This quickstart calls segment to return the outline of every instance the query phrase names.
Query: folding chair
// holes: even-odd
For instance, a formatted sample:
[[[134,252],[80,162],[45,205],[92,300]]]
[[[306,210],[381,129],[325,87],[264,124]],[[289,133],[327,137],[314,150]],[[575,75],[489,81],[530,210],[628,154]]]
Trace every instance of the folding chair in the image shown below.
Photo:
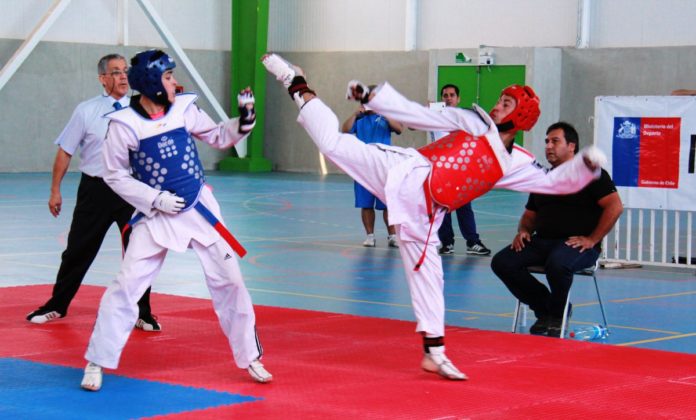
[[[608,324],[597,280],[596,272],[599,267],[599,260],[597,260],[593,266],[582,269],[575,272],[574,275],[592,277],[593,279],[596,292],[605,328],[608,330]],[[526,315],[526,308],[528,307],[517,300],[514,313],[512,327],[512,332],[515,333],[518,325],[521,313],[524,309]],[[568,309],[570,302],[570,292],[569,290],[564,309],[561,327],[561,334],[560,338],[565,338],[568,321]],[[526,269],[533,274],[546,274],[544,266],[530,266]]]

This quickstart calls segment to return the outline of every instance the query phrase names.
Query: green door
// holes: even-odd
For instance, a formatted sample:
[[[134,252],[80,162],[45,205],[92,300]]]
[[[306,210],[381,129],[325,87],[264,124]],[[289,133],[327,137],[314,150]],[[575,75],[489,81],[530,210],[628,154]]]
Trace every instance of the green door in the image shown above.
[[[437,92],[439,101],[439,93],[442,87],[447,84],[453,84],[458,86],[460,90],[460,107],[470,108],[472,103],[476,103],[488,112],[495,105],[503,89],[512,84],[525,84],[525,66],[519,65],[496,65],[492,66],[438,66]],[[517,133],[515,143],[523,145],[522,132]]]

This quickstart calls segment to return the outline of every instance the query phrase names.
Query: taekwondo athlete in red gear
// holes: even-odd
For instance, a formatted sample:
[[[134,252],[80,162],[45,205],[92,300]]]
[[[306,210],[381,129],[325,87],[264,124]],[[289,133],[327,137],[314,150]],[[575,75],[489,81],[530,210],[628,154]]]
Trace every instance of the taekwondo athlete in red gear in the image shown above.
[[[133,56],[128,74],[130,85],[141,94],[132,98],[130,107],[106,115],[111,120],[103,152],[106,169],[105,180],[114,191],[135,207],[137,214],[131,221],[132,229],[129,246],[116,279],[107,289],[101,302],[96,323],[85,356],[88,362],[82,384],[83,388],[94,391],[99,390],[102,382],[102,368],[117,369],[121,354],[137,316],[136,297],[140,296],[156,277],[169,250],[180,252],[192,247],[201,262],[214,308],[232,351],[237,367],[244,369],[258,382],[271,382],[272,376],[258,360],[264,354],[256,333],[254,309],[234,252],[244,255],[244,251],[224,227],[219,205],[205,179],[203,168],[192,136],[218,149],[226,149],[244,139],[254,126],[253,95],[248,87],[238,97],[241,117],[217,124],[195,104],[197,95],[189,93],[175,95],[174,61],[161,50],[148,50]]]
[[[539,114],[539,103],[531,88],[513,88],[512,94],[524,90],[519,99],[504,93],[490,116],[477,106],[470,110],[449,107],[438,112],[406,99],[386,82],[376,88],[371,95],[367,86],[355,81],[349,83],[347,97],[364,102],[365,107],[414,129],[426,131],[445,131],[453,133],[419,151],[415,149],[363,143],[351,135],[340,133],[337,116],[309,89],[301,69],[288,63],[277,54],[267,54],[262,59],[264,66],[286,87],[300,109],[298,120],[323,154],[354,179],[387,204],[390,209],[389,224],[395,224],[417,324],[416,331],[422,334],[425,353],[421,363],[423,369],[453,380],[468,379],[445,355],[444,336],[444,282],[441,257],[437,253],[438,238],[436,234],[446,211],[450,211],[496,186],[520,191],[562,194],[578,191],[600,174],[598,163],[602,157],[599,151],[586,152],[587,164],[581,156],[549,173],[538,165],[530,153],[512,144],[515,131],[532,128]],[[502,124],[507,144],[503,142],[496,124]],[[459,156],[468,161],[463,169],[457,160]]]

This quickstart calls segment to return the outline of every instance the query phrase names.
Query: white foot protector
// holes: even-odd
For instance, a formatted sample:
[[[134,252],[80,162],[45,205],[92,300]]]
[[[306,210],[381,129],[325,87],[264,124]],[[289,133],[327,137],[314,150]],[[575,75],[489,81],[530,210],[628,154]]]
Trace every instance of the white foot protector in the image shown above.
[[[281,81],[284,87],[288,88],[296,75],[302,75],[301,71],[297,67],[292,65],[277,54],[266,54],[262,59],[262,63],[269,72],[275,76],[277,80]]]
[[[421,364],[422,369],[429,372],[436,373],[447,379],[454,380],[467,380],[468,378],[465,374],[458,370],[456,366],[443,354],[441,355],[425,354]]]
[[[86,390],[93,391],[99,391],[101,387],[102,383],[102,367],[96,364],[89,362],[85,368],[83,378],[81,383],[81,387]]]
[[[260,383],[268,383],[273,380],[273,376],[265,369],[263,364],[257,359],[250,364],[247,370],[252,378],[256,381]]]

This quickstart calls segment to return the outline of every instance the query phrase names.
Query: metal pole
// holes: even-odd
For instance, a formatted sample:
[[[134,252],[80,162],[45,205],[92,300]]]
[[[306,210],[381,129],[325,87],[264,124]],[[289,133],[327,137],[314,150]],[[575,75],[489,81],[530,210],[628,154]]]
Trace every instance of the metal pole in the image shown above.
[[[578,15],[576,47],[579,48],[590,48],[590,38],[592,21],[591,18],[592,0],[578,0]]]
[[[210,103],[214,110],[222,121],[230,120],[228,116],[190,60],[183,49],[176,40],[152,5],[149,0],[137,0],[140,6],[163,40],[173,52],[178,61],[186,68],[194,82],[203,95]],[[237,153],[243,158],[241,148],[237,148]],[[243,147],[244,156],[246,154],[246,147]]]
[[[27,39],[26,39],[0,71],[0,91],[22,64],[50,28],[66,8],[70,4],[71,0],[56,0],[46,13]]]

